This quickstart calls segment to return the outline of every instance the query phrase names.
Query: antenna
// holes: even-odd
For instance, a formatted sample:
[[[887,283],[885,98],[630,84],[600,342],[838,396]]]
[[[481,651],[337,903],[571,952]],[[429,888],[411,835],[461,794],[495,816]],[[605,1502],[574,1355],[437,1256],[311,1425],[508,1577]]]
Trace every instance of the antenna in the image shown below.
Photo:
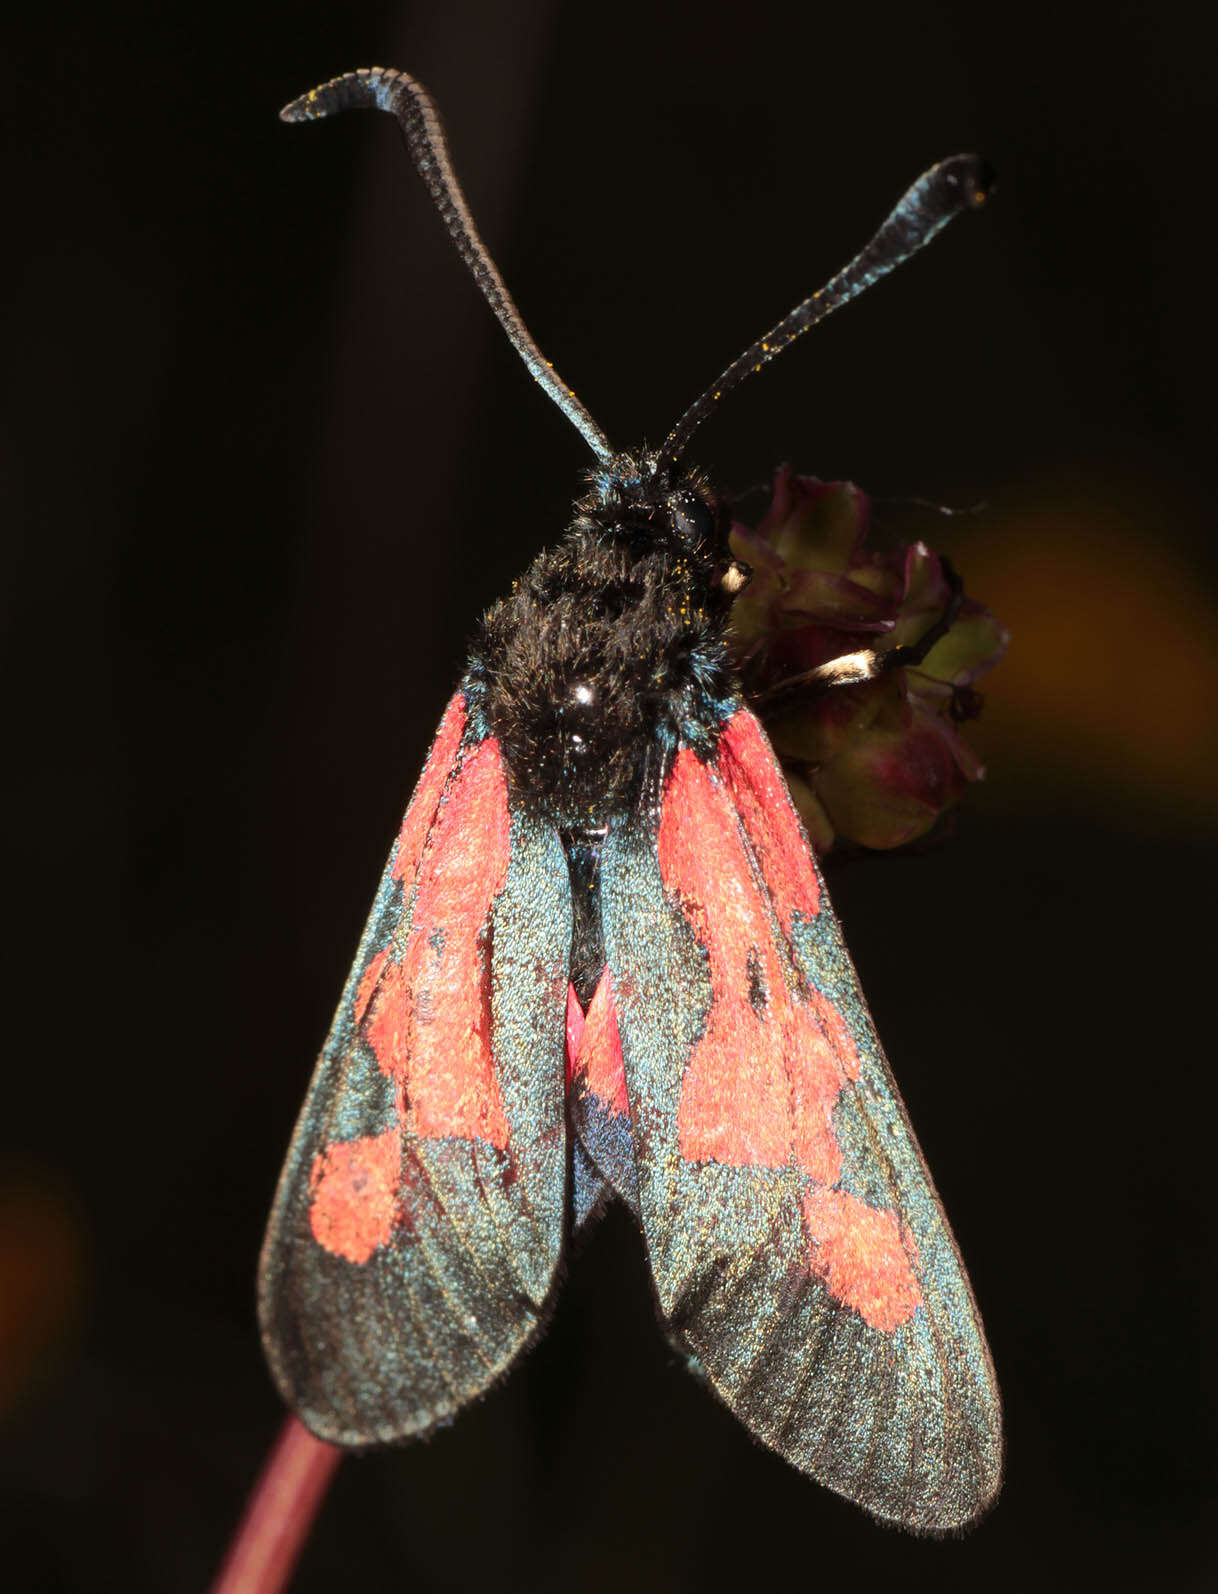
[[[697,426],[706,419],[722,396],[781,352],[800,335],[929,243],[947,223],[964,210],[978,207],[985,200],[992,178],[984,162],[975,155],[955,155],[935,165],[911,186],[865,248],[822,288],[799,304],[764,335],[743,352],[688,409],[672,429],[660,453],[677,463]]]
[[[411,156],[460,255],[530,373],[582,435],[603,465],[611,462],[614,452],[607,438],[574,393],[559,377],[536,345],[478,233],[454,171],[439,115],[425,88],[407,74],[391,69],[371,68],[337,77],[293,101],[280,112],[281,119],[290,123],[314,120],[354,107],[374,106],[395,116]]]

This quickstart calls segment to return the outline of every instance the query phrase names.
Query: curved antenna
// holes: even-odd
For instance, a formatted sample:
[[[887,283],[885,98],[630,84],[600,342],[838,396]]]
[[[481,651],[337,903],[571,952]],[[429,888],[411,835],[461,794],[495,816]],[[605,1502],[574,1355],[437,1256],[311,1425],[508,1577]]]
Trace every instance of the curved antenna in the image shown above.
[[[352,107],[375,106],[393,115],[401,128],[411,156],[460,255],[530,373],[583,436],[602,463],[608,463],[614,455],[607,438],[570,388],[565,385],[536,345],[478,233],[454,171],[439,115],[426,90],[406,73],[374,67],[337,77],[293,101],[280,112],[282,121],[293,123],[318,119]]]
[[[689,408],[670,432],[661,452],[675,463],[684,451],[694,430],[712,411],[719,399],[747,376],[769,362],[799,336],[925,246],[955,216],[984,202],[991,178],[985,163],[976,155],[957,155],[935,165],[911,186],[865,248],[827,284],[797,306],[739,356]]]

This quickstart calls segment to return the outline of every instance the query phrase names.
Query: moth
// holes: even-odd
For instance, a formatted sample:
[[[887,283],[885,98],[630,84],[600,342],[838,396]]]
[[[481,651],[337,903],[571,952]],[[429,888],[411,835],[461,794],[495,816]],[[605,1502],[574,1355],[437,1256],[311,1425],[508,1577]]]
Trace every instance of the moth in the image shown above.
[[[286,1400],[315,1436],[351,1448],[423,1436],[488,1389],[542,1330],[570,1239],[612,1199],[628,1205],[641,1227],[663,1331],[736,1417],[791,1464],[883,1519],[924,1534],[954,1530],[984,1512],[1000,1486],[1002,1418],[992,1363],[966,1273],[877,1037],[822,880],[761,725],[744,701],[724,643],[733,599],[749,578],[728,547],[729,510],[685,452],[692,434],[724,393],[983,199],[987,177],[976,156],[953,156],[918,178],[858,257],[729,365],[656,448],[619,453],[535,345],[474,227],[428,93],[405,73],[375,68],[335,78],[281,112],[292,123],[363,105],[393,114],[452,239],[528,370],[588,442],[595,459],[567,531],[485,615],[393,847],[282,1173],[260,1264],[260,1319],[269,1365]],[[856,654],[825,681],[865,679],[919,652]]]

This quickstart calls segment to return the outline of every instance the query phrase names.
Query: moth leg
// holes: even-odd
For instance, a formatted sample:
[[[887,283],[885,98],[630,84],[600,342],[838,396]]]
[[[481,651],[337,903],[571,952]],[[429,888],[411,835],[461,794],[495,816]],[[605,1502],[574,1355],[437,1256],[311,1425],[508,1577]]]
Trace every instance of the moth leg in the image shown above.
[[[752,702],[770,703],[794,691],[805,692],[810,688],[825,690],[856,686],[877,679],[892,669],[919,666],[936,644],[946,636],[958,618],[964,597],[963,581],[947,557],[940,556],[940,564],[948,589],[948,598],[942,613],[917,642],[886,649],[865,649],[839,656],[811,670],[789,678],[776,686],[753,696]],[[971,717],[966,710],[960,717]]]
[[[896,668],[920,665],[935,645],[946,636],[958,618],[964,597],[963,582],[951,561],[940,554],[939,562],[948,590],[948,600],[940,617],[916,643],[898,646],[878,655],[879,673]]]

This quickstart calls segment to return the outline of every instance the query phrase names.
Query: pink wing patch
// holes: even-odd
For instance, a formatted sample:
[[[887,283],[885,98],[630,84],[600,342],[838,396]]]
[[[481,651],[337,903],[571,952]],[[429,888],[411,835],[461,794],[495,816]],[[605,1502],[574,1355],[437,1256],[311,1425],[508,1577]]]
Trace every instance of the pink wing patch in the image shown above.
[[[567,1089],[569,1093],[578,1072],[578,1058],[585,1022],[585,1015],[572,983],[568,987],[565,1027],[566,1044],[565,1053],[565,1076]]]
[[[860,1060],[847,1024],[826,996],[803,985],[774,931],[770,906],[787,934],[796,912],[810,917],[819,910],[819,886],[777,767],[751,715],[741,711],[729,723],[721,750],[722,779],[686,748],[677,756],[664,793],[658,845],[660,873],[707,956],[712,998],[703,1031],[686,1064],[678,1106],[679,1149],[685,1161],[782,1168],[793,1160],[809,1182],[804,1208],[811,1273],[823,1279],[832,1297],[886,1331],[909,1319],[922,1296],[894,1217],[834,1188],[842,1174],[842,1155],[831,1122],[839,1092],[860,1078]]]
[[[677,756],[664,796],[658,849],[661,874],[707,954],[713,995],[706,1025],[686,1065],[678,1111],[680,1150],[685,1160],[778,1167],[792,1158],[817,1182],[831,1186],[841,1175],[841,1155],[831,1128],[832,1109],[845,1080],[857,1078],[859,1063],[853,1048],[837,1050],[821,1022],[819,1012],[795,987],[776,944],[767,901],[745,848],[731,794],[688,748]]]
[[[859,1313],[872,1326],[888,1333],[910,1319],[923,1298],[910,1260],[917,1261],[916,1244],[892,1212],[873,1208],[847,1192],[813,1187],[804,1195],[803,1210],[805,1226],[811,1241],[811,1272],[822,1279],[833,1297]]]
[[[370,1004],[379,986],[381,978],[391,954],[391,948],[386,947],[376,954],[367,967],[358,985],[354,1008],[354,1016],[357,1026],[362,1024]]]
[[[507,790],[497,742],[490,738],[469,751],[458,765],[465,707],[459,696],[452,699],[399,835],[392,873],[402,881],[403,903],[410,908],[410,929],[402,945],[395,940],[374,955],[359,981],[353,1018],[382,1072],[396,1085],[397,1124],[382,1134],[329,1144],[314,1161],[310,1184],[310,1220],[314,1237],[326,1250],[363,1264],[403,1220],[403,1130],[415,1136],[480,1139],[502,1150],[510,1139],[491,1046],[491,996],[484,937],[493,902],[505,885],[510,849]]]
[[[334,1142],[315,1158],[310,1177],[310,1223],[315,1239],[328,1251],[359,1265],[367,1262],[377,1248],[389,1240],[396,1224],[401,1163],[400,1133],[396,1127],[381,1134],[345,1142]]]
[[[581,1008],[573,986],[569,987],[567,1010],[567,1088],[581,1075],[586,1089],[610,1112],[621,1115],[628,1114],[629,1110],[621,1043],[610,975],[607,966],[603,971],[586,1014]]]
[[[464,697],[458,693],[449,702],[434,741],[425,766],[402,823],[396,846],[393,873],[408,888],[417,871],[424,846],[436,816],[447,782],[456,762],[466,722]]]
[[[399,959],[386,958],[361,1026],[383,1072],[396,1081],[402,1123],[415,1135],[480,1138],[503,1149],[509,1136],[492,1055],[490,985],[482,940],[492,904],[506,880],[510,843],[507,791],[496,741],[488,738],[469,754],[436,812],[419,864],[409,935]]]
[[[734,800],[784,934],[789,937],[795,913],[811,919],[819,912],[820,884],[780,769],[753,713],[743,709],[734,714],[723,731],[719,746],[719,767]]]

